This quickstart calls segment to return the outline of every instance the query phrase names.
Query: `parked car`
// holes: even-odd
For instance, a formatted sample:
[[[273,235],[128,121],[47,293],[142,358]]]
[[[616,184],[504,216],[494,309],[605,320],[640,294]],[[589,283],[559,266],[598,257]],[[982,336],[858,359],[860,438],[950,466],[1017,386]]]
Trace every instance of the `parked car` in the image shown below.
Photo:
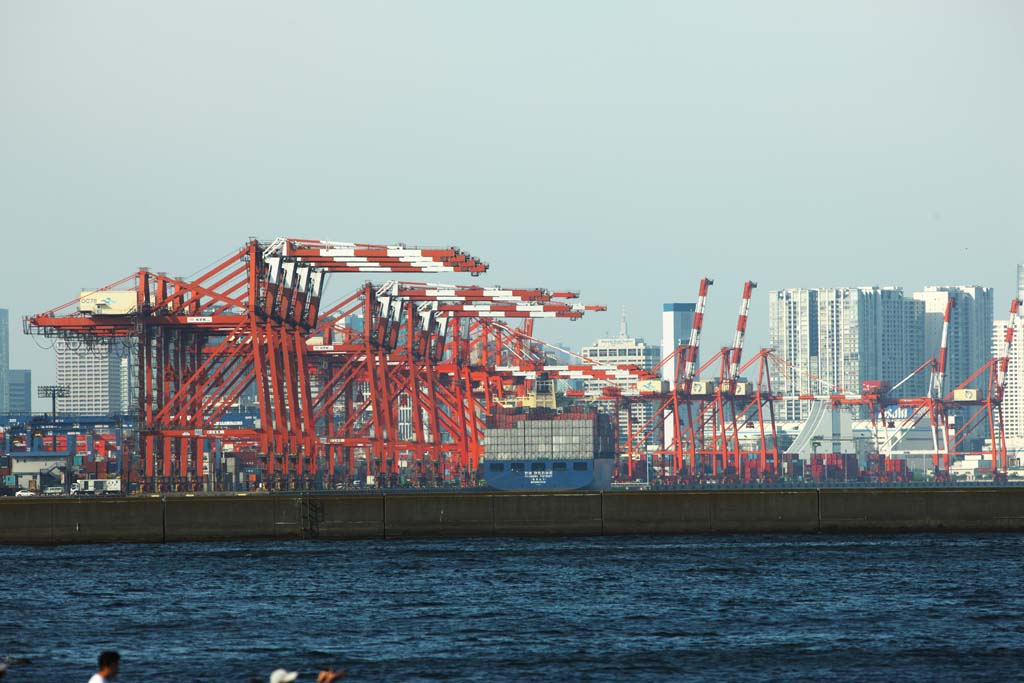
[[[15,497],[24,497],[37,496],[36,492],[27,489],[18,490],[15,494]]]

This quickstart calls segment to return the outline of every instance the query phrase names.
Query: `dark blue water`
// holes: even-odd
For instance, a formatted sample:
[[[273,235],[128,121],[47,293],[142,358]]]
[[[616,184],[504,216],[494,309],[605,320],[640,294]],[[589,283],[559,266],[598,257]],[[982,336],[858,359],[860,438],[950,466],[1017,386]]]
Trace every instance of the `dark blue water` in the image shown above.
[[[315,680],[316,669],[332,664],[347,668],[352,681],[872,681],[891,680],[1012,681],[1024,677],[1024,596],[1020,588],[1024,559],[1024,535],[916,535],[891,537],[818,536],[638,537],[541,540],[499,539],[412,541],[247,543],[0,548],[0,654],[31,660],[10,669],[6,681],[86,681],[99,650],[113,647],[124,655],[121,681],[262,681],[278,665],[303,671],[302,680]]]

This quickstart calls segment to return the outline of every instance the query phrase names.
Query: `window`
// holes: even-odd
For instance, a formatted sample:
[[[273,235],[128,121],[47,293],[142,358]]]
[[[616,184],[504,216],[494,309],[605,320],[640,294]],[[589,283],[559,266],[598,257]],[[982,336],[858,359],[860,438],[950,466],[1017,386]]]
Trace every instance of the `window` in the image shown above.
[[[530,469],[534,472],[542,471],[546,471],[546,464],[543,462],[533,462]]]
[[[588,471],[588,464],[585,462],[574,462],[573,465],[573,471]]]
[[[552,471],[567,471],[567,466],[565,462],[556,462],[552,464]]]
[[[504,472],[504,463],[491,463],[489,467],[491,472]]]
[[[510,463],[510,470],[513,472],[525,472],[525,466],[523,462]]]

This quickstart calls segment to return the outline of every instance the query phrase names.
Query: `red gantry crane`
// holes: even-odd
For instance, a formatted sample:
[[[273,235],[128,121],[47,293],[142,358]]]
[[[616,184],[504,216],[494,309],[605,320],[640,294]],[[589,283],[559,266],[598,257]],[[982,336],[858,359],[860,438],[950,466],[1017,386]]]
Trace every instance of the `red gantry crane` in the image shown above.
[[[793,399],[868,407],[874,424],[886,406],[907,407],[912,413],[876,443],[884,452],[927,415],[931,429],[933,466],[939,479],[948,476],[950,462],[976,428],[985,423],[992,437],[989,454],[995,478],[1006,478],[1006,452],[1002,406],[1020,301],[1013,300],[1002,353],[950,392],[944,392],[953,297],[947,301],[938,355],[912,374],[932,370],[927,396],[896,399],[884,382],[866,382],[858,395],[835,386],[822,393],[785,397],[772,391],[772,368],[789,365],[765,348],[745,363],[742,359],[754,282],[745,282],[733,342],[698,367],[710,277],[700,281],[689,342],[666,353],[676,367],[674,383],[661,382],[655,371],[578,357],[578,362],[557,363],[533,334],[533,322],[541,318],[574,320],[605,307],[579,305],[577,292],[404,281],[406,274],[482,274],[488,265],[456,248],[426,248],[279,237],[266,244],[255,239],[190,280],[144,270],[24,321],[27,332],[59,341],[65,349],[126,348],[136,365],[138,453],[145,482],[151,490],[195,489],[207,482],[207,454],[212,441],[247,451],[269,487],[291,488],[373,475],[383,485],[398,483],[399,473],[411,471],[420,483],[473,483],[482,453],[486,416],[498,406],[526,405],[539,386],[561,380],[596,380],[607,385],[600,399],[613,402],[615,412],[640,402],[653,408],[649,421],[637,429],[630,418],[619,452],[628,464],[619,476],[635,479],[634,453],[662,430],[658,448],[644,446],[653,468],[644,472],[653,481],[681,484],[707,481],[772,481],[781,475],[781,458],[776,441],[774,402]],[[363,284],[331,306],[321,303],[331,274],[381,274],[390,280]],[[251,394],[260,418],[250,426],[221,424],[225,415]],[[953,409],[976,409],[954,429],[948,416]],[[987,391],[971,389],[987,373]],[[707,372],[717,372],[717,379],[698,379]]]

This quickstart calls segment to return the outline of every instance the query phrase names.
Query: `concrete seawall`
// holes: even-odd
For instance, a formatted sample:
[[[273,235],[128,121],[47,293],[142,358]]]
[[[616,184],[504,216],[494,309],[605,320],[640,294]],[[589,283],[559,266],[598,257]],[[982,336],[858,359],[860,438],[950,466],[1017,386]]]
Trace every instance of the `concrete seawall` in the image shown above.
[[[125,498],[37,498],[0,500],[0,544],[37,544],[199,541],[233,539],[323,539],[630,534],[987,531],[1024,531],[1024,488],[963,488],[868,488],[547,493],[469,492],[176,496]]]

